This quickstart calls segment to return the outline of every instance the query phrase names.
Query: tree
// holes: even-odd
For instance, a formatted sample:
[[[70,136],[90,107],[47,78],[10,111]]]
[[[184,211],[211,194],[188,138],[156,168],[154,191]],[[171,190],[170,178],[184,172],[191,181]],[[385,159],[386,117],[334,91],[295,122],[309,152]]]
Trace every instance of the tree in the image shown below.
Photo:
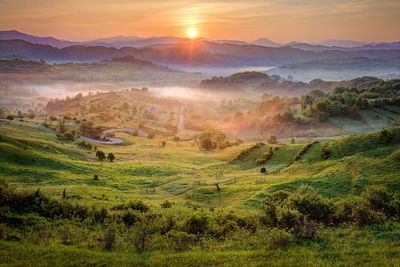
[[[58,125],[57,127],[60,133],[64,133],[66,130],[65,121],[66,120],[62,119],[58,121]]]
[[[211,150],[215,149],[216,145],[210,138],[204,138],[200,140],[200,147],[203,149],[208,151]]]
[[[295,144],[295,139],[293,138],[291,138],[291,142],[289,143],[294,144]]]
[[[97,159],[101,161],[105,159],[106,157],[104,152],[99,150],[99,151],[96,152],[96,157],[99,158]]]
[[[14,116],[12,115],[8,115],[7,118],[9,121],[14,120]]]
[[[115,155],[113,153],[109,153],[107,157],[107,159],[111,162],[113,162],[114,158],[115,160]]]
[[[64,188],[62,195],[62,199],[64,200],[67,199],[66,189]]]
[[[272,135],[268,138],[267,142],[270,144],[277,144],[277,140],[276,136]]]

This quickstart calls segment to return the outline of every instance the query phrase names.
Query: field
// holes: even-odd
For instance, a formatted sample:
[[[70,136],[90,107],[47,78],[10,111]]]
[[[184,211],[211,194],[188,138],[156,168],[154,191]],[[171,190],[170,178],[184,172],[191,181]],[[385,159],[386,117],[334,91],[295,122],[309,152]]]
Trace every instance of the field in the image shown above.
[[[113,152],[117,158],[114,162],[98,161],[93,150],[84,149],[77,146],[77,141],[59,141],[51,130],[42,126],[16,121],[2,122],[0,126],[0,176],[19,192],[40,190],[44,195],[60,201],[66,193],[68,202],[108,209],[117,205],[141,199],[154,211],[165,215],[184,216],[190,214],[205,213],[215,217],[232,212],[241,216],[259,216],[263,200],[268,194],[281,190],[293,191],[304,185],[310,185],[323,196],[333,199],[358,196],[367,186],[381,184],[396,191],[400,189],[399,173],[400,137],[400,128],[392,128],[393,135],[390,140],[382,140],[381,132],[327,139],[321,142],[312,140],[305,144],[247,144],[214,151],[202,151],[191,141],[173,141],[171,137],[156,137],[152,139],[116,131],[115,136],[126,140],[120,144],[92,144],[106,153]],[[72,221],[55,232],[53,224],[57,222],[28,214],[27,220],[39,221],[42,226],[27,232],[23,228],[11,230],[25,242],[0,241],[0,257],[5,264],[19,266],[56,265],[119,265],[138,264],[146,266],[173,265],[214,265],[235,266],[239,263],[248,266],[256,266],[263,264],[282,266],[359,265],[398,265],[400,228],[398,223],[388,222],[381,226],[372,226],[361,228],[320,228],[317,240],[297,239],[288,246],[266,249],[271,231],[263,228],[252,234],[237,233],[224,240],[202,239],[201,245],[179,253],[164,249],[138,253],[131,246],[121,245],[127,242],[125,237],[121,236],[117,248],[111,252],[106,252],[91,240],[104,231],[101,226],[82,226]],[[76,234],[72,246],[59,243],[57,236],[65,231],[65,227]],[[44,229],[52,233],[42,241],[35,241]],[[166,200],[174,203],[170,209],[160,208]],[[259,162],[270,150],[274,151],[263,164]],[[329,156],[324,159],[322,152],[323,147],[329,150]],[[261,165],[266,168],[267,174],[260,174]],[[34,265],[29,259],[38,258]],[[96,174],[99,180],[93,179]]]
[[[279,189],[295,188],[304,183],[311,185],[319,192],[331,197],[341,197],[354,193],[358,193],[366,186],[377,183],[385,184],[400,190],[400,182],[397,177],[400,167],[392,158],[399,152],[400,144],[380,145],[374,144],[370,135],[358,137],[347,137],[326,143],[333,154],[327,161],[321,158],[320,150],[324,143],[315,143],[299,160],[294,161],[296,154],[303,148],[305,144],[282,145],[264,165],[270,174],[260,174],[256,160],[268,149],[267,145],[253,150],[243,161],[232,161],[246,145],[213,152],[201,151],[191,142],[167,140],[166,147],[161,145],[161,140],[134,136],[117,131],[116,136],[125,139],[125,142],[117,145],[97,144],[98,150],[115,153],[117,159],[113,163],[96,161],[95,152],[80,148],[72,142],[60,142],[52,132],[44,127],[17,122],[2,123],[0,130],[2,151],[0,169],[1,176],[19,189],[33,190],[39,187],[45,193],[54,197],[61,197],[64,188],[75,201],[97,204],[101,206],[109,206],[139,198],[156,206],[166,200],[176,202],[176,206],[182,208],[199,207],[247,210],[259,208],[259,202],[265,193]],[[216,190],[215,182],[221,184],[223,191]],[[98,182],[92,179],[95,173],[99,178]],[[352,154],[353,145],[358,153]]]

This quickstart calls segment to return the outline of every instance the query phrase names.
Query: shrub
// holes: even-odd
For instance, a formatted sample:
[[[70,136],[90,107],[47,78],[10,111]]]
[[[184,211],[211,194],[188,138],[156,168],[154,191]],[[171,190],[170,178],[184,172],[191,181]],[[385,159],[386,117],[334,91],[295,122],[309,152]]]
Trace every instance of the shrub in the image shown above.
[[[330,157],[331,153],[331,152],[327,147],[328,143],[325,143],[324,147],[323,145],[320,151],[322,159],[326,160],[327,159]]]
[[[129,228],[133,225],[138,221],[139,221],[139,215],[136,213],[129,211],[125,211],[120,217],[123,222],[127,228]]]
[[[74,139],[74,137],[72,133],[66,132],[68,133],[60,134],[56,134],[56,137],[60,140],[73,141]]]
[[[171,245],[174,250],[179,252],[180,251],[184,251],[188,249],[191,243],[192,243],[196,240],[196,236],[192,234],[187,234],[189,233],[174,230],[170,230],[167,235],[171,242]]]
[[[385,213],[386,214],[391,215],[390,212],[390,204],[392,200],[392,194],[387,188],[387,187],[379,185],[374,185],[376,186],[371,186],[365,189],[362,195],[363,198],[368,201],[369,204],[371,209],[377,211],[381,211]]]
[[[157,230],[157,228],[155,222],[156,217],[152,214],[144,216],[139,216],[139,220],[136,222],[135,227],[130,228],[129,231],[128,237],[132,242],[135,248],[138,252],[142,252],[147,250],[149,247],[149,243],[151,236],[155,234]]]
[[[174,203],[167,200],[165,200],[161,205],[160,204],[161,208],[171,208]]]
[[[284,202],[285,202],[289,195],[289,193],[285,191],[278,191],[271,194],[267,195],[263,202],[262,208],[263,210],[264,216],[261,217],[261,222],[266,225],[276,227],[277,225],[278,220],[276,211],[277,207],[278,207],[282,206]]]
[[[204,214],[192,214],[192,215],[188,217],[184,223],[184,227],[187,233],[192,234],[200,235],[205,234],[209,227],[209,217]]]
[[[333,219],[336,224],[343,223],[349,223],[359,227],[376,223],[382,222],[385,216],[381,213],[373,211],[369,209],[369,203],[364,199],[360,197],[348,197],[340,200],[335,203],[335,210],[334,214]]]
[[[379,139],[380,143],[385,144],[387,144],[391,142],[394,137],[394,134],[392,130],[384,129],[379,132]]]
[[[287,231],[275,228],[273,228],[269,234],[269,235],[267,243],[267,248],[270,249],[280,248],[288,246],[292,241],[293,239],[292,235],[288,232]]]
[[[283,229],[289,230],[294,228],[303,222],[303,215],[298,211],[285,206],[282,207],[277,207],[276,210],[277,226]]]
[[[300,187],[295,193],[291,195],[288,199],[287,205],[305,215],[305,219],[318,222],[323,222],[328,223],[330,220],[333,213],[333,209],[332,205],[328,199],[323,197],[315,192],[314,190],[308,190],[305,188]]]
[[[99,150],[99,151],[96,152],[96,157],[99,158],[97,159],[101,161],[105,159],[106,157],[104,152]]]
[[[114,229],[111,227],[109,227],[104,235],[104,239],[103,237],[105,249],[111,251],[115,246],[116,237],[116,233]]]
[[[112,210],[116,210],[118,211],[125,210],[129,210],[129,209],[138,211],[142,213],[145,213],[149,211],[150,209],[143,201],[139,200],[134,200],[136,201],[131,201],[125,204],[115,205],[117,206],[112,207]]]
[[[111,162],[113,162],[115,159],[115,155],[113,153],[109,153],[107,157],[107,159]]]
[[[276,136],[272,135],[268,138],[267,142],[270,144],[277,144],[277,140]]]

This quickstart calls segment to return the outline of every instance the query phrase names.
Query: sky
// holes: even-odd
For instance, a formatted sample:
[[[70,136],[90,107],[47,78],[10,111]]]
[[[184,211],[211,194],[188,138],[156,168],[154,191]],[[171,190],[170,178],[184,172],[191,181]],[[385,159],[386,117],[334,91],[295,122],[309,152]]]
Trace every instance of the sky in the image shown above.
[[[83,41],[114,36],[185,36],[188,28],[195,28],[200,36],[215,39],[230,39],[252,41],[263,36],[277,42],[299,41],[304,42],[317,42],[329,39],[345,39],[370,42],[400,40],[400,0],[210,0],[147,0],[143,1],[127,0],[0,0],[0,30],[16,30],[40,36],[53,36],[58,38],[76,41]]]

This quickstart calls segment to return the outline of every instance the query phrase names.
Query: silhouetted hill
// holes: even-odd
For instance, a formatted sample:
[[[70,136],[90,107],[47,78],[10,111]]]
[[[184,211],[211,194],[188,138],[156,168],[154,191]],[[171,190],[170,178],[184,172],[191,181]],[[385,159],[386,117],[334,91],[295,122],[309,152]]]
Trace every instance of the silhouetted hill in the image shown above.
[[[49,45],[55,47],[61,48],[73,45],[78,44],[77,42],[73,42],[60,39],[57,39],[53,37],[42,37],[26,34],[15,30],[12,30],[8,31],[0,31],[0,40],[22,40],[35,44]]]
[[[277,48],[249,45],[239,45],[223,43],[217,43],[205,41],[195,41],[188,43],[154,45],[141,48],[125,47],[117,49],[117,48],[101,46],[90,46],[76,45],[63,48],[58,48],[47,45],[34,44],[20,40],[0,40],[0,57],[14,55],[29,58],[35,60],[43,59],[50,62],[79,62],[98,61],[131,55],[137,58],[165,65],[182,65],[186,66],[190,65],[194,66],[198,65],[209,66],[229,67],[236,66],[278,66],[303,62],[320,60],[343,59],[354,57],[363,57],[371,59],[388,59],[400,57],[400,50],[371,50],[349,51],[306,51],[299,49],[288,47],[281,47]]]

